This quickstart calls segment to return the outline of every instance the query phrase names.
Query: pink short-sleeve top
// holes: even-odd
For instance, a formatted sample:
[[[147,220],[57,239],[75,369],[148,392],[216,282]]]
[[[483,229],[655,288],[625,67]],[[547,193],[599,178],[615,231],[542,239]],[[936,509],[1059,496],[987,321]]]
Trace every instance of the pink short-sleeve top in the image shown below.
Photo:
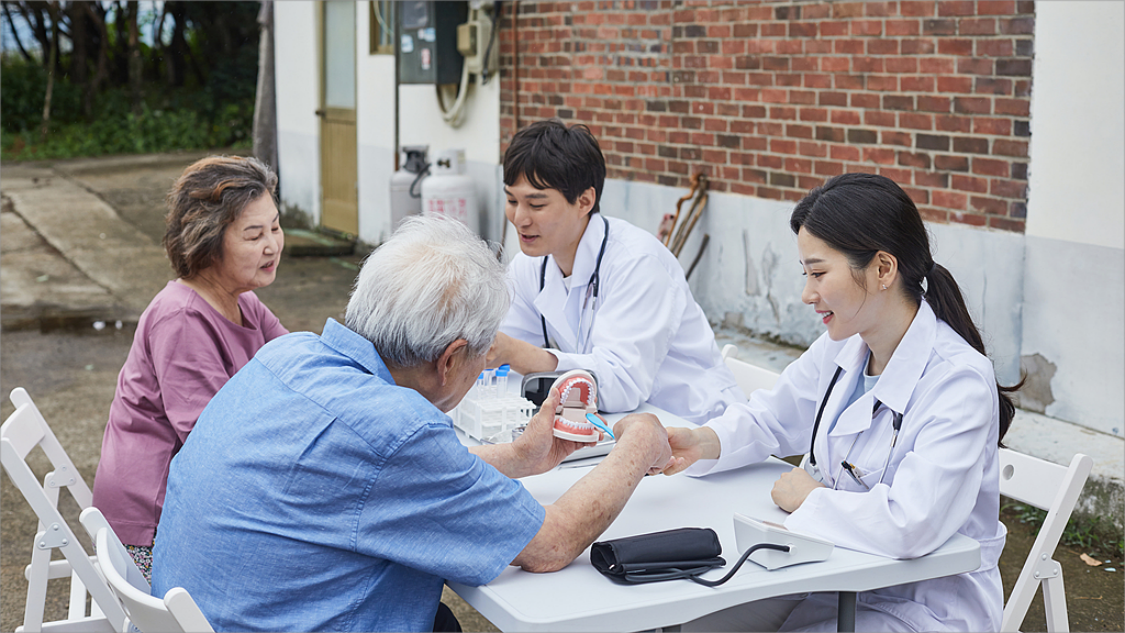
[[[238,295],[244,325],[232,323],[189,287],[172,280],[155,297],[140,317],[129,355],[119,375],[115,396],[112,402],[93,489],[93,504],[102,511],[124,544],[151,546],[162,509],[170,463],[211,398],[266,342],[288,333],[278,319],[251,291]]]

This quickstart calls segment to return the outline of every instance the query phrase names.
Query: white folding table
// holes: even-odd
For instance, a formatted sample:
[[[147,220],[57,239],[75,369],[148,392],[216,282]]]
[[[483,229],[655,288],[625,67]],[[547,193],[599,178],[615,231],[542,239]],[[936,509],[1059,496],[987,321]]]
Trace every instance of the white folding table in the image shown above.
[[[633,631],[669,628],[730,607],[762,599],[803,592],[840,591],[840,630],[854,630],[855,592],[973,571],[980,565],[979,543],[957,534],[935,552],[915,560],[897,560],[836,547],[827,560],[769,571],[748,560],[728,583],[712,589],[684,579],[640,585],[621,585],[599,574],[589,562],[589,548],[565,569],[553,573],[533,574],[511,566],[487,586],[475,587],[449,582],[452,589],[502,631]],[[720,578],[738,558],[733,525],[734,512],[779,523],[787,516],[770,499],[772,484],[792,466],[773,458],[766,462],[700,478],[661,475],[644,478],[618,518],[598,540],[604,540],[683,527],[711,527],[718,534],[728,566],[709,571],[704,578]],[[534,497],[543,504],[553,503],[590,469],[566,463],[556,470],[521,480]],[[660,416],[667,426],[676,424],[665,415]]]

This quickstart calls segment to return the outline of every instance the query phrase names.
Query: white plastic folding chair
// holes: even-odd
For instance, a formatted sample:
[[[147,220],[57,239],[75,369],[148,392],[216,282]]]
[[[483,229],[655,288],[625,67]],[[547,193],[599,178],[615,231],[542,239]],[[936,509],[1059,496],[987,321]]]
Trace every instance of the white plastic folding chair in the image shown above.
[[[1092,467],[1093,459],[1085,454],[1075,454],[1068,468],[1007,449],[1000,449],[999,456],[1001,469],[1000,494],[1048,512],[1003,611],[1001,631],[1018,631],[1038,587],[1042,585],[1045,609],[1047,632],[1067,632],[1069,627],[1061,566],[1052,557]]]
[[[721,353],[725,363],[734,375],[737,383],[748,398],[753,391],[760,389],[772,389],[776,383],[780,375],[774,371],[739,360],[737,356],[738,349],[736,345],[728,344],[723,348]]]
[[[119,630],[125,617],[124,611],[58,509],[59,489],[67,488],[81,509],[91,506],[92,494],[58,440],[25,390],[17,387],[9,395],[16,409],[0,427],[0,461],[4,470],[31,506],[39,520],[39,530],[33,542],[32,561],[24,570],[29,584],[23,625],[16,632]],[[66,620],[43,622],[48,580],[71,577],[68,616]],[[36,446],[40,447],[53,466],[41,485],[27,462],[28,455]],[[57,549],[63,554],[64,560],[51,561],[52,552]],[[86,612],[87,591],[93,599],[91,613]]]
[[[139,631],[143,633],[170,632],[209,632],[213,631],[205,616],[186,590],[180,587],[169,590],[162,600],[152,596],[150,586],[105,518],[97,508],[90,507],[82,512],[80,521],[94,541],[99,567],[106,580],[123,605],[127,616],[122,632]]]

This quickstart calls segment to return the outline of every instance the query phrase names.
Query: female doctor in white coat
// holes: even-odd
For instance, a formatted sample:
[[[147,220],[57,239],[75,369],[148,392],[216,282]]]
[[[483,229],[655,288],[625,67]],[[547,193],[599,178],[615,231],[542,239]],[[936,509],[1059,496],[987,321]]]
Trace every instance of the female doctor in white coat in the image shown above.
[[[489,367],[507,363],[518,373],[587,369],[597,376],[599,407],[604,412],[630,412],[646,401],[698,425],[722,413],[729,404],[746,400],[722,359],[707,318],[692,296],[679,262],[654,236],[622,220],[607,218],[597,212],[606,173],[605,161],[595,138],[584,125],[566,126],[556,119],[535,122],[514,136],[504,157],[505,213],[519,237],[521,250],[510,263],[508,275],[513,301],[490,353]]]
[[[828,331],[784,371],[773,391],[756,391],[748,402],[730,407],[724,414],[695,429],[670,429],[675,465],[664,472],[704,475],[779,456],[809,453],[805,465],[780,477],[772,492],[773,500],[787,512],[786,528],[826,538],[841,547],[903,559],[925,556],[958,532],[981,543],[981,567],[975,572],[860,593],[857,606],[857,631],[996,631],[1002,618],[1003,593],[997,564],[1007,533],[999,518],[999,472],[997,448],[1015,412],[1004,388],[997,386],[992,365],[951,274],[932,260],[925,226],[909,196],[889,178],[867,174],[844,174],[809,192],[790,217],[807,283],[801,298],[819,314]],[[812,594],[779,613],[773,624],[785,630],[835,630],[836,595]]]

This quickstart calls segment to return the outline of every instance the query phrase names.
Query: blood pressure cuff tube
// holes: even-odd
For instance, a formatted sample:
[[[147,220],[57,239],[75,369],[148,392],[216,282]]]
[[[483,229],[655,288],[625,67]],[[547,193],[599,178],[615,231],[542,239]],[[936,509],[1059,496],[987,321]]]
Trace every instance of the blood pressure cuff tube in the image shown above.
[[[690,577],[701,574],[712,568],[725,565],[725,560],[720,556],[722,549],[716,533],[711,528],[682,528],[673,530],[652,533],[593,543],[591,550],[591,563],[601,573],[614,580],[631,584],[637,584]]]

